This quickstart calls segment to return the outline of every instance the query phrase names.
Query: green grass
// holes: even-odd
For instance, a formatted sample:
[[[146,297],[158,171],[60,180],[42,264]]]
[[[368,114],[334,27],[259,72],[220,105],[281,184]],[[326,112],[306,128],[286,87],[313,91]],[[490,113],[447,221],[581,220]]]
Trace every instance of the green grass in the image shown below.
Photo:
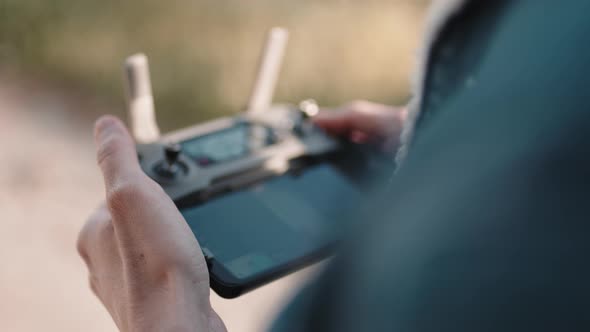
[[[247,99],[251,87],[259,53],[268,28],[276,25],[287,26],[291,31],[291,41],[275,100],[293,102],[312,97],[326,105],[337,104],[352,99],[363,98],[390,103],[402,101],[407,96],[407,78],[420,29],[425,1],[401,0],[346,1],[328,0],[169,0],[116,1],[64,0],[41,1],[29,0],[0,0],[0,63],[19,69],[22,74],[47,79],[90,92],[121,106],[113,112],[122,114],[124,110],[121,65],[125,56],[140,51],[150,56],[158,116],[165,130],[241,110]]]

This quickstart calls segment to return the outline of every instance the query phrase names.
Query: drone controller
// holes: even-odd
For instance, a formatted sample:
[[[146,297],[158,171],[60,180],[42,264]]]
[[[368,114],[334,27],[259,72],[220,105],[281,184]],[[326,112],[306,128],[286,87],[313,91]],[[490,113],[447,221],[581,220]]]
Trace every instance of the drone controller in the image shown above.
[[[132,132],[137,142],[137,149],[142,170],[160,184],[182,212],[198,239],[208,263],[212,288],[223,297],[235,297],[325,256],[325,250],[328,246],[326,220],[338,218],[338,212],[355,204],[359,197],[358,189],[350,180],[351,176],[349,163],[334,162],[334,158],[344,150],[343,143],[327,135],[309,120],[318,113],[318,105],[311,100],[295,105],[272,105],[272,99],[288,37],[287,31],[280,28],[273,28],[264,50],[258,76],[246,111],[237,116],[218,119],[161,136],[156,122],[147,57],[140,54],[128,58],[125,66],[128,85],[129,112]]]
[[[176,203],[181,207],[205,200],[218,193],[232,191],[267,178],[283,174],[303,165],[303,161],[328,155],[338,150],[339,143],[314,126],[308,119],[308,113],[301,107],[277,106],[271,108],[266,117],[247,115],[220,119],[166,135],[156,142],[148,144],[138,144],[138,151],[144,171],[161,185]]]

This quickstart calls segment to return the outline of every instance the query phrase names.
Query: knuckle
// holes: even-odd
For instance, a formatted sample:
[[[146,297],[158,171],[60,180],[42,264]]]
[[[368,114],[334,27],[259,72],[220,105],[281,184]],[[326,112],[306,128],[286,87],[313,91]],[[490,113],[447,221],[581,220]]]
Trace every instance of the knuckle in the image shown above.
[[[115,233],[113,224],[111,219],[109,218],[107,219],[103,219],[98,222],[96,226],[95,235],[100,244],[102,244],[102,248],[110,243],[114,240]]]
[[[91,227],[94,222],[90,219],[84,226],[80,232],[76,244],[76,248],[79,255],[85,262],[90,267],[90,243],[92,235]]]
[[[80,232],[76,245],[76,248],[79,255],[84,261],[87,265],[90,265],[89,252],[88,254],[87,237],[84,233],[84,230]]]
[[[136,201],[141,201],[145,197],[145,193],[141,186],[136,181],[128,180],[118,184],[109,190],[107,194],[107,202],[112,213],[117,216],[125,215],[126,211],[132,208]]]
[[[102,222],[99,228],[99,230],[100,238],[105,239],[112,239],[114,235],[114,227],[111,219]]]
[[[100,298],[100,293],[98,279],[94,276],[91,273],[88,278],[88,283],[89,287],[96,296]]]
[[[354,100],[348,104],[348,109],[349,109],[354,112],[362,112],[367,109],[368,103],[367,101],[363,100]]]
[[[76,248],[78,253],[88,266],[90,269],[91,256],[96,253],[91,252],[94,250],[96,242],[100,240],[99,235],[99,231],[107,225],[110,224],[110,216],[104,205],[101,205],[88,219],[79,233],[76,243]]]

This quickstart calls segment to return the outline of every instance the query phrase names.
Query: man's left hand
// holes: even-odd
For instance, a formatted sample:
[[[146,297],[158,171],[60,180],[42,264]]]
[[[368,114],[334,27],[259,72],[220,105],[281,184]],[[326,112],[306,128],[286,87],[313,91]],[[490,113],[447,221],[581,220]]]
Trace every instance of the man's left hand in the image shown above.
[[[144,174],[139,165],[134,143],[124,125],[116,118],[108,116],[98,120],[95,128],[98,162],[104,177],[106,192],[106,201],[89,219],[79,235],[78,250],[88,267],[91,288],[109,312],[121,331],[225,331],[224,324],[212,308],[210,302],[209,276],[205,260],[199,245],[190,228],[172,201],[159,185]]]

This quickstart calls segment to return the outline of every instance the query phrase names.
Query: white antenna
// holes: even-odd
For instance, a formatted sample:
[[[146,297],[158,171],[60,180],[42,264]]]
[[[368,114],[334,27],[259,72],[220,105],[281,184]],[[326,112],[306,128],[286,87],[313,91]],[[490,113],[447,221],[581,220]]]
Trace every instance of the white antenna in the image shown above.
[[[247,107],[247,111],[252,114],[256,114],[268,110],[271,106],[278,77],[282,64],[289,35],[288,30],[283,28],[275,27],[270,31],[262,56],[257,76],[253,90]]]
[[[143,54],[137,54],[127,58],[125,65],[125,70],[127,85],[127,91],[129,118],[132,133],[137,143],[151,143],[158,140],[160,136],[160,131],[156,121],[148,61],[147,56]]]

